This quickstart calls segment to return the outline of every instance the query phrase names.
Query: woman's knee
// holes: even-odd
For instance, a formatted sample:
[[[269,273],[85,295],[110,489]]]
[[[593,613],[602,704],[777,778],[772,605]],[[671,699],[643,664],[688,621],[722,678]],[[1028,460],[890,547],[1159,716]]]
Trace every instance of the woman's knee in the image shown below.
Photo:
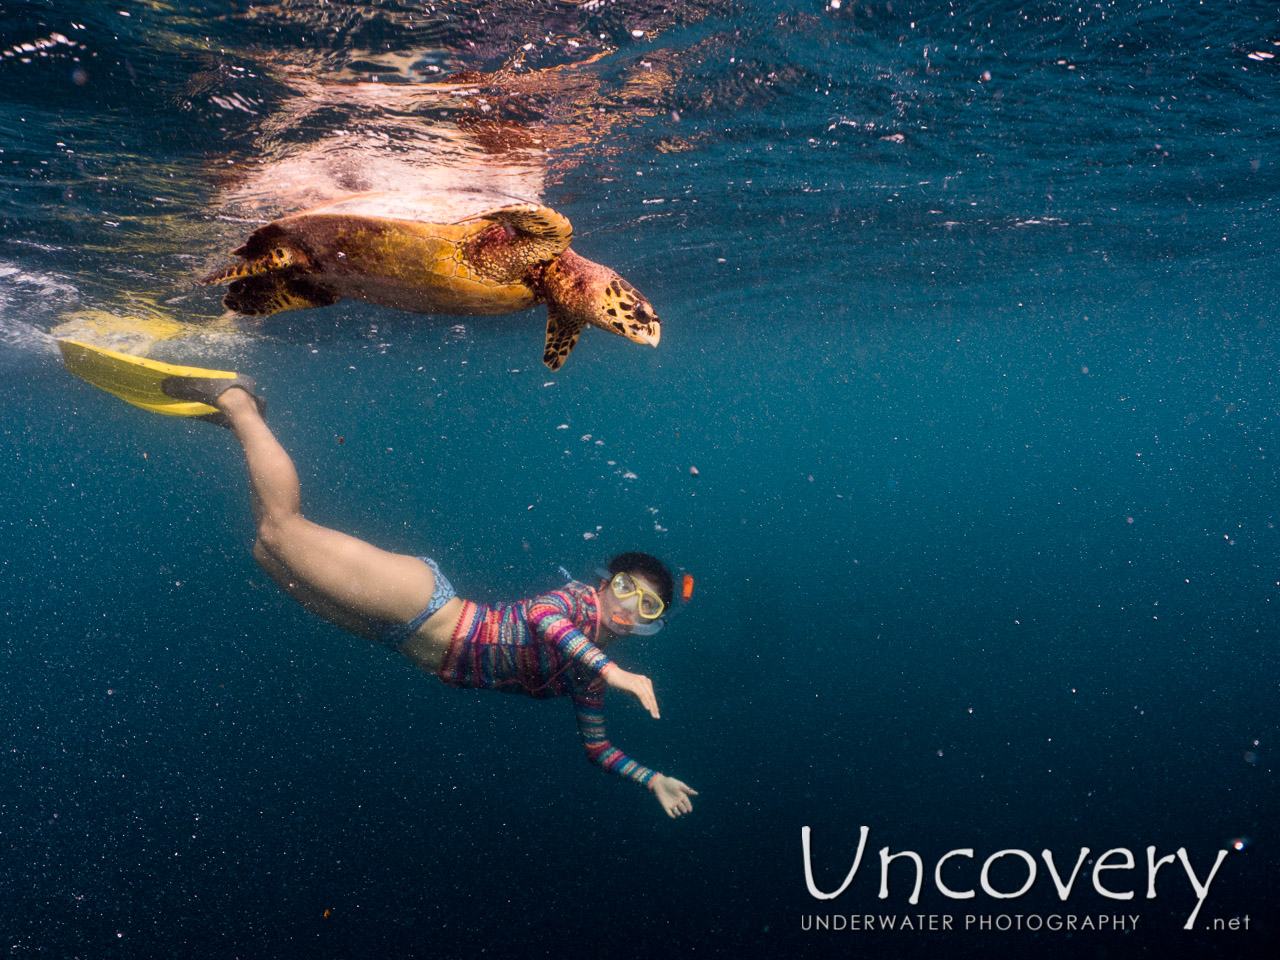
[[[264,552],[277,559],[287,552],[289,544],[297,539],[298,525],[307,522],[298,514],[281,516],[270,516],[262,518],[257,525],[257,539],[254,549],[254,555],[261,565],[263,561],[260,552]]]
[[[273,574],[280,566],[280,561],[268,548],[261,538],[254,542],[253,551],[253,556],[259,567],[270,574]]]

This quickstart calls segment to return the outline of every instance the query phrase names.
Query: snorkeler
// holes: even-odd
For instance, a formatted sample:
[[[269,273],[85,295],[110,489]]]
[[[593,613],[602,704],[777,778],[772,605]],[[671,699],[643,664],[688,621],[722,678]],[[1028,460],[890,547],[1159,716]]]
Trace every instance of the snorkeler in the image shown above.
[[[256,523],[255,560],[288,594],[310,610],[352,634],[383,643],[451,686],[522,693],[537,698],[571,696],[587,758],[594,764],[649,788],[670,818],[691,812],[694,789],[637,762],[609,743],[604,723],[603,700],[606,686],[633,695],[655,719],[660,716],[651,680],[617,666],[603,651],[627,634],[654,634],[662,627],[673,596],[672,576],[662,562],[646,553],[625,553],[614,557],[597,587],[575,581],[531,599],[511,604],[480,604],[459,598],[433,559],[389,553],[357,538],[318,525],[302,515],[299,479],[292,460],[266,424],[252,380],[227,372],[175,366],[60,340],[67,369],[91,383],[152,412],[207,419],[230,428],[242,446],[249,474],[251,503]]]

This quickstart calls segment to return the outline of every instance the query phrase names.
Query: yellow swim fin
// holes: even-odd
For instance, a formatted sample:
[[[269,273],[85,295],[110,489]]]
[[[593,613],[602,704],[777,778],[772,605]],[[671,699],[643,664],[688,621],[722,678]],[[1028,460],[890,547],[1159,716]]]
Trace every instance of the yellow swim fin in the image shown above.
[[[202,418],[226,427],[226,416],[210,403],[231,386],[241,386],[256,397],[256,386],[251,379],[232,372],[174,365],[98,347],[72,340],[63,339],[58,341],[67,370],[83,380],[140,408],[163,415]],[[266,405],[258,398],[259,408]]]

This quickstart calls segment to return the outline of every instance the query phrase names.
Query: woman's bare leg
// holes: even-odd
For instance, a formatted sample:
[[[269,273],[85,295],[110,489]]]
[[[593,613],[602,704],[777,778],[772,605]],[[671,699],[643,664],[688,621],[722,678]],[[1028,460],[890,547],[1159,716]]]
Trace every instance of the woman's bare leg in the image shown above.
[[[433,594],[435,579],[430,567],[415,557],[390,553],[351,536],[315,524],[302,516],[299,478],[290,457],[270,431],[249,394],[237,387],[223,392],[216,405],[225,413],[244,452],[249,475],[252,506],[257,528],[255,559],[286,592],[315,612],[350,632],[369,637],[368,620],[406,623],[422,611]]]

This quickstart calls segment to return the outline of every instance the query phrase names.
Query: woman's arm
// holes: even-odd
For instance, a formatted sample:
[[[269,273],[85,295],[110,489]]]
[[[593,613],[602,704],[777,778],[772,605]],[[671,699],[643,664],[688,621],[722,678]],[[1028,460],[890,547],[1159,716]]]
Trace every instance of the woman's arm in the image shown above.
[[[563,592],[557,591],[536,597],[530,605],[527,620],[532,631],[538,636],[555,645],[562,655],[593,676],[597,676],[613,662],[592,642],[581,632],[576,623],[575,611],[572,607],[577,601]]]
[[[603,713],[604,687],[600,682],[583,683],[575,677],[572,698],[577,717],[579,732],[588,760],[603,769],[647,786],[658,775],[655,771],[637,762],[611,744],[608,738]]]
[[[577,625],[590,615],[584,610],[574,608],[581,602],[573,595],[560,590],[537,597],[531,604],[527,618],[531,629],[540,637],[556,646],[561,655],[586,672],[589,676],[602,677],[608,685],[636,697],[655,719],[660,717],[651,681],[647,677],[621,669],[584,635]]]
[[[607,736],[603,712],[604,687],[598,680],[588,684],[574,684],[573,700],[578,719],[579,731],[587,757],[595,765],[646,786],[657,798],[669,817],[675,818],[692,811],[691,797],[698,794],[681,781],[664,775],[640,764],[612,745]],[[618,673],[620,669],[615,664],[606,674]]]

